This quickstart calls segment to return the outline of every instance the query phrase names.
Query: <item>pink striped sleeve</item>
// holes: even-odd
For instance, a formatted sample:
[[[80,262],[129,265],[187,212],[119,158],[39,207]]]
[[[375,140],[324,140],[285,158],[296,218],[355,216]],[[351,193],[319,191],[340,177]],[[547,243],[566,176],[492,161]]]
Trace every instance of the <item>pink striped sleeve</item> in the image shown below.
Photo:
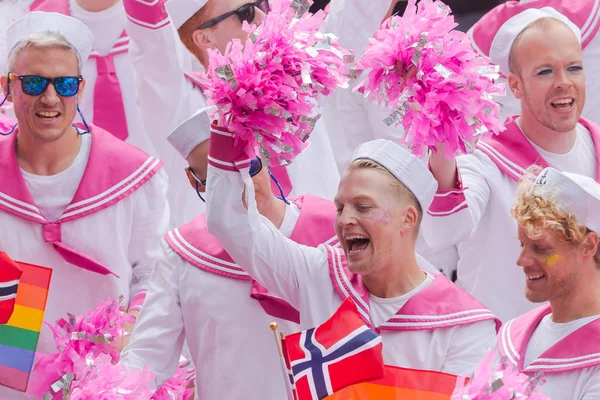
[[[129,304],[128,310],[129,312],[134,311],[141,311],[141,308],[145,300],[147,292],[147,289],[143,288],[145,289],[140,289],[131,300]]]
[[[448,190],[438,190],[435,195],[434,199],[428,211],[428,214],[434,217],[440,217],[452,215],[467,208],[468,206],[464,193],[465,187],[464,189],[459,169],[457,169],[457,177],[456,188]]]
[[[245,154],[244,149],[246,143],[240,140],[236,144],[234,135],[225,128],[214,123],[211,126],[211,138],[208,163],[217,168],[230,171],[236,171],[244,168],[248,168],[250,164],[250,158]]]
[[[159,29],[169,24],[170,20],[167,12],[164,6],[165,0],[122,0],[129,20],[138,25],[152,29]]]

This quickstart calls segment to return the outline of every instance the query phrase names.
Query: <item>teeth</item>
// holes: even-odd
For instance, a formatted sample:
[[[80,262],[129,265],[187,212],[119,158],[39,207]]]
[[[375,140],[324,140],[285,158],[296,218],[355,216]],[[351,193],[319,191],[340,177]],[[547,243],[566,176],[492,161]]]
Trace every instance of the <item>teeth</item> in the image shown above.
[[[353,235],[351,236],[347,236],[346,235],[345,240],[350,240],[365,239],[369,239],[365,236],[359,235]]]
[[[553,102],[553,104],[559,104],[563,105],[570,104],[573,102],[573,99],[561,99]]]
[[[45,117],[56,117],[60,114],[57,112],[49,112],[42,111],[38,112],[39,115]]]
[[[537,274],[539,275],[528,275],[527,278],[529,280],[536,280],[544,277],[546,275],[542,274]]]

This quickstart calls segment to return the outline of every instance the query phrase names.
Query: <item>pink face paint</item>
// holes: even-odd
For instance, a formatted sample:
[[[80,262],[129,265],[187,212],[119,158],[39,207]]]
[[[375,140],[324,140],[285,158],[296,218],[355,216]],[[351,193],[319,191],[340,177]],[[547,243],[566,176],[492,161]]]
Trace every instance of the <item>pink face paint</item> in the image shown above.
[[[548,258],[545,264],[545,267],[551,267],[555,264],[561,260],[561,256],[559,254],[555,254],[548,257]]]
[[[367,220],[373,223],[382,225],[387,226],[392,222],[392,212],[388,209],[373,209],[366,217]]]

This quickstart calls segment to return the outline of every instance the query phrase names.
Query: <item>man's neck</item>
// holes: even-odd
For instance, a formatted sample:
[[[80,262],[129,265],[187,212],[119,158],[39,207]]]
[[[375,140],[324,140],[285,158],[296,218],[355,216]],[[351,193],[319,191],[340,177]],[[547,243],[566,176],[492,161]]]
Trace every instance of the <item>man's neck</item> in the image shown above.
[[[575,293],[571,293],[557,299],[551,299],[550,302],[552,310],[552,321],[558,323],[566,323],[591,316],[600,315],[600,272],[594,271],[593,276],[582,279],[577,283]]]
[[[262,204],[259,209],[259,213],[265,217],[278,229],[280,228],[283,222],[285,216],[286,208],[286,204],[282,201],[278,199],[274,196],[270,196],[269,200]]]
[[[91,12],[100,12],[105,10],[117,4],[121,0],[76,0],[79,5],[85,10]]]
[[[558,132],[542,124],[532,116],[522,116],[519,121],[520,128],[531,141],[542,149],[551,153],[558,154],[566,154],[572,149],[575,143],[577,135],[576,128],[569,132]]]
[[[393,257],[393,264],[376,273],[362,276],[363,282],[371,294],[380,298],[393,298],[401,296],[410,292],[423,283],[426,278],[426,273],[418,266],[415,255],[415,250],[413,245],[412,249],[406,249],[406,251],[400,252],[403,256]]]
[[[53,142],[40,142],[35,140],[29,135],[24,134],[20,131],[17,135],[17,142],[16,147],[17,157],[20,167],[27,172],[37,175],[48,176],[57,174],[65,170],[72,164],[78,153],[81,145],[81,138],[73,127],[59,139]]]

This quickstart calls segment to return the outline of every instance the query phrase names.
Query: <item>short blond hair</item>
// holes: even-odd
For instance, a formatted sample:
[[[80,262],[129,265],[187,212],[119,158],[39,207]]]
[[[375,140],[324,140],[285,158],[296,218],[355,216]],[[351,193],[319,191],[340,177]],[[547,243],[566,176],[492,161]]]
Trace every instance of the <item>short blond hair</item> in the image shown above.
[[[212,9],[212,5],[210,1],[191,17],[177,30],[180,40],[191,54],[192,53],[203,65],[208,65],[207,53],[200,50],[193,40],[193,35],[200,25],[202,25],[207,19],[209,14]]]
[[[556,194],[549,191],[540,196],[531,190],[537,176],[542,169],[538,166],[534,166],[527,171],[517,190],[517,199],[511,211],[513,217],[520,227],[524,229],[527,237],[533,240],[537,240],[543,238],[545,232],[550,231],[557,235],[562,240],[570,243],[574,246],[578,246],[583,243],[587,234],[591,232],[587,227],[580,222],[574,214],[561,209],[553,199]],[[600,246],[594,257],[596,264],[600,267]]]
[[[356,159],[351,162],[347,168],[348,170],[357,169],[373,169],[379,171],[388,176],[390,180],[390,184],[394,190],[398,193],[399,197],[406,200],[417,209],[418,217],[418,221],[416,229],[416,234],[418,234],[423,216],[423,211],[419,202],[413,193],[385,167],[376,161],[369,159]]]

